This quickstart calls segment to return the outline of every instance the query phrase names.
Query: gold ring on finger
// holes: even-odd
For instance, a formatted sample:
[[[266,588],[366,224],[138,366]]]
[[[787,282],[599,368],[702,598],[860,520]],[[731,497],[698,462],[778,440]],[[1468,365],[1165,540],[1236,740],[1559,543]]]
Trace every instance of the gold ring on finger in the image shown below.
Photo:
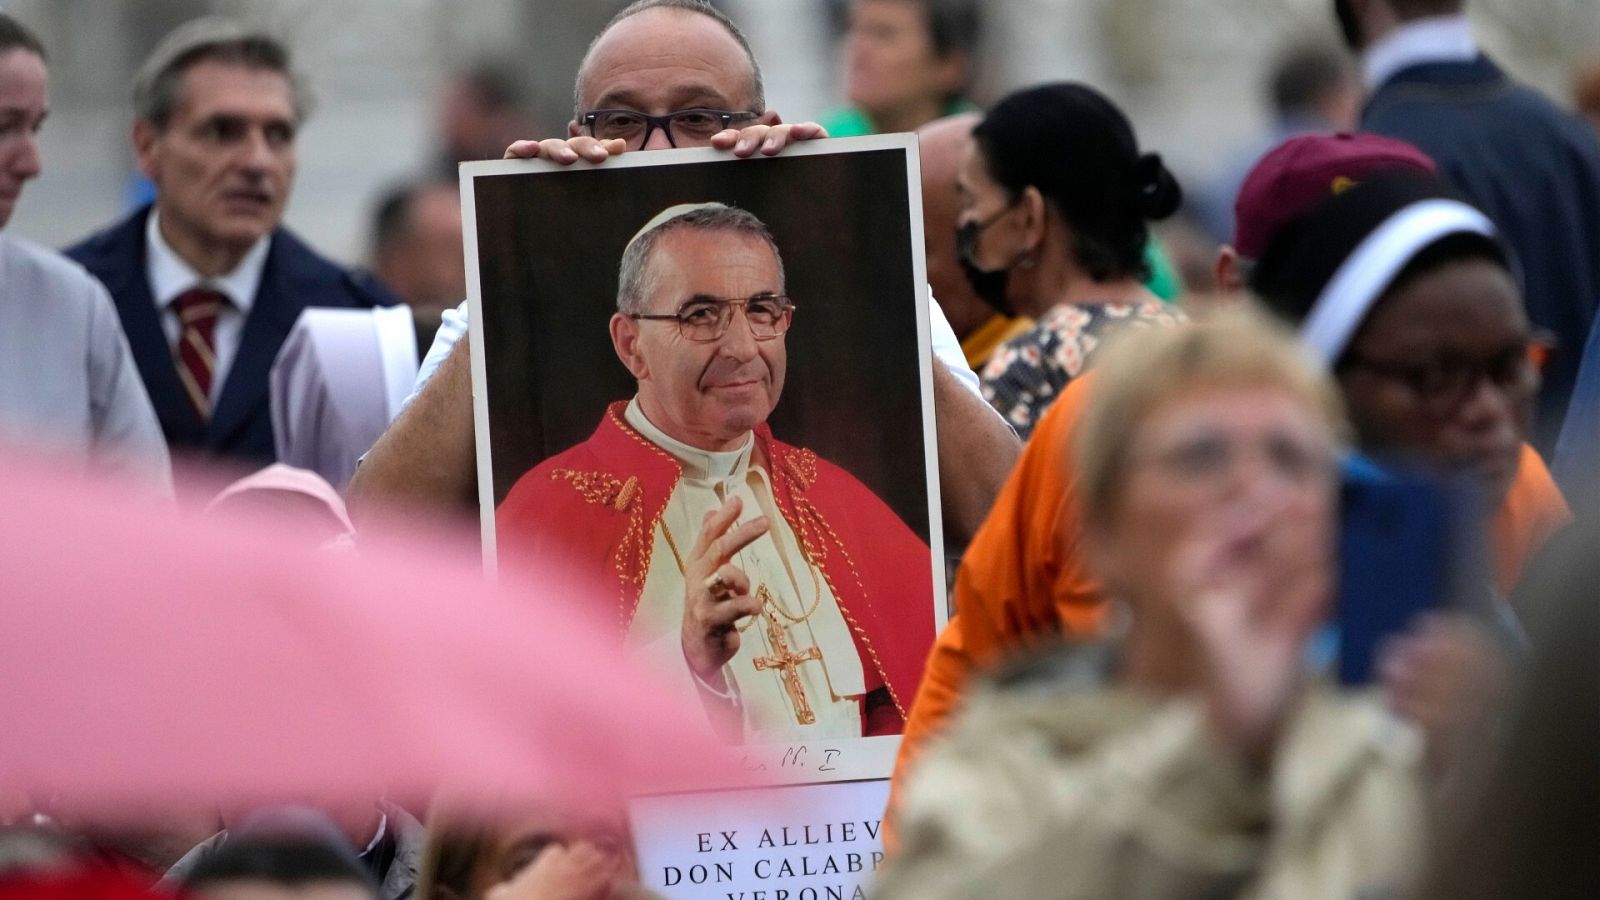
[[[709,578],[704,585],[715,600],[724,600],[732,595],[732,588],[719,571]]]

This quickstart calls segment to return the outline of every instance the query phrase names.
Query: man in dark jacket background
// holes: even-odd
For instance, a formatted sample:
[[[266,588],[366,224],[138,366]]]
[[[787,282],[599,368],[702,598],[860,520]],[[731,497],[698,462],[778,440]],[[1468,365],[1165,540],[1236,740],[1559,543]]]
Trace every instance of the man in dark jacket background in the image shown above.
[[[273,462],[274,448],[268,401],[268,373],[282,342],[305,306],[365,307],[396,302],[380,287],[360,279],[319,255],[280,225],[294,177],[296,132],[307,113],[305,91],[291,68],[287,48],[270,36],[224,19],[206,18],[185,23],[161,41],[135,77],[133,143],[139,168],[157,189],[154,203],[66,251],[103,282],[111,293],[143,379],[171,448],[256,465]]]

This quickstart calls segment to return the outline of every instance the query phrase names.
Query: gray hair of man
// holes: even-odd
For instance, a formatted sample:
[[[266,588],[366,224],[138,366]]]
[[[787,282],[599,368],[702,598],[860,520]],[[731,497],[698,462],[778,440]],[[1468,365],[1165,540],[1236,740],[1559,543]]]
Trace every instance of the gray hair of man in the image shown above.
[[[39,57],[41,61],[48,61],[44,46],[37,36],[19,21],[0,11],[0,56],[18,49],[30,52]]]
[[[584,112],[583,101],[590,59],[597,44],[617,24],[631,17],[653,9],[673,9],[706,16],[717,22],[736,40],[749,62],[752,74],[750,99],[751,111],[760,113],[766,111],[762,73],[748,39],[731,18],[705,0],[636,0],[615,15],[590,43],[584,55],[575,79],[573,100],[574,120],[580,120]]]
[[[780,292],[784,290],[786,279],[781,254],[769,229],[757,216],[745,210],[719,203],[675,205],[658,214],[631,239],[624,252],[620,263],[617,308],[623,314],[646,314],[650,312],[649,303],[656,289],[656,280],[651,262],[658,243],[666,235],[684,228],[752,237],[763,241],[772,251],[776,264]]]
[[[204,17],[187,22],[175,29],[159,42],[135,75],[133,96],[136,117],[164,130],[179,102],[182,76],[192,66],[205,60],[280,73],[289,81],[297,122],[303,122],[311,111],[311,97],[302,77],[291,67],[289,50],[280,40],[264,31],[221,17]]]

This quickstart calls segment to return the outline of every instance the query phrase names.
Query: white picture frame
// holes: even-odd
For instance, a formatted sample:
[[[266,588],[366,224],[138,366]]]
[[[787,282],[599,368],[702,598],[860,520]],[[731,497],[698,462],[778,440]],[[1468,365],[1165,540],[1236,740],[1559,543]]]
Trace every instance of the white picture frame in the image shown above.
[[[775,157],[742,159],[709,148],[626,153],[604,163],[561,166],[540,159],[465,163],[460,174],[470,315],[470,341],[481,529],[485,567],[493,574],[505,561],[495,511],[517,478],[595,426],[581,414],[599,402],[573,396],[595,384],[628,377],[614,353],[602,353],[590,330],[603,327],[614,310],[620,249],[642,224],[671,203],[715,200],[755,212],[776,235],[798,311],[789,339],[790,377],[772,417],[774,437],[810,449],[833,462],[868,485],[926,543],[930,590],[926,605],[929,645],[920,648],[919,666],[948,617],[932,375],[931,341],[917,142],[911,134],[799,142]],[[854,781],[886,777],[892,770],[899,734],[822,740],[745,743],[745,770],[712,787]],[[794,358],[802,345],[829,354],[829,371],[804,375]],[[787,407],[803,407],[781,430],[777,420]],[[796,422],[823,423],[809,434],[792,432]],[[914,697],[894,697],[903,719]],[[826,293],[805,287],[834,284]]]

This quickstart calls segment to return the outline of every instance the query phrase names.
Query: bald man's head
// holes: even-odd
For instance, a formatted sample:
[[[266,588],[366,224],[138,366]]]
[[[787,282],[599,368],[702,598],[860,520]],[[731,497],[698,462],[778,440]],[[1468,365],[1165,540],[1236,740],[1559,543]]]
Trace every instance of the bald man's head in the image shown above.
[[[703,0],[638,0],[619,12],[591,43],[578,70],[574,91],[574,121],[588,110],[619,107],[657,115],[698,106],[720,109],[766,112],[761,70],[745,36],[727,16]],[[650,101],[669,108],[646,108],[647,103],[630,101]]]
[[[969,112],[938,119],[918,129],[921,166],[925,195],[930,181],[949,184],[949,191],[953,196],[955,176],[960,160],[972,142],[972,131],[982,119],[981,113]]]
[[[982,118],[979,113],[965,113],[936,120],[918,129],[923,204],[925,253],[928,279],[934,295],[958,336],[964,338],[995,315],[996,310],[978,296],[960,266],[956,237],[960,200],[956,186],[958,164],[973,141],[972,130]]]

